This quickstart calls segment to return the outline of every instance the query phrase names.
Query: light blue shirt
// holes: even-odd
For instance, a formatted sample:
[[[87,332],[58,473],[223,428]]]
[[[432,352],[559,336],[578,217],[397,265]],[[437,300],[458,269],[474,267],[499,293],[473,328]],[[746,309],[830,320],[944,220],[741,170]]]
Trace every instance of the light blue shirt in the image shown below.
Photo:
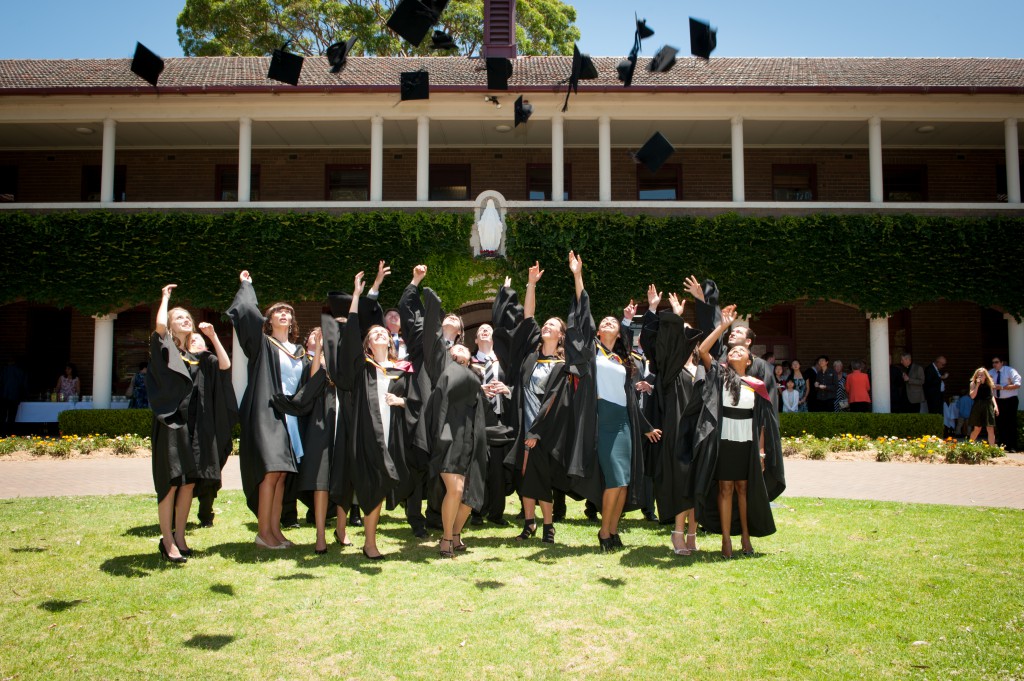
[[[293,396],[298,389],[303,369],[303,360],[296,360],[278,348],[281,371],[281,384],[282,392]],[[297,462],[301,462],[304,454],[299,430],[298,417],[291,415],[285,415],[286,425],[293,451],[296,457]],[[289,343],[285,345],[289,351],[294,352],[296,346]]]

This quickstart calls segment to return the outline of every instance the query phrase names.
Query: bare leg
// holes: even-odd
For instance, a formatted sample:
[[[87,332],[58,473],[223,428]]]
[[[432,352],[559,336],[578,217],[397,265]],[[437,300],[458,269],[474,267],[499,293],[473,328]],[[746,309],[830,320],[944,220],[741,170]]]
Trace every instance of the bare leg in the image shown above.
[[[720,480],[718,501],[722,535],[722,555],[728,558],[732,558],[731,527],[732,497],[733,497],[734,487],[733,481],[728,481]]]
[[[472,511],[471,507],[465,504],[460,504],[460,505],[453,530],[453,537],[459,537],[459,540],[454,543],[455,548],[465,546],[464,542],[461,541],[461,533],[464,526]]]
[[[158,518],[161,534],[161,541],[168,555],[173,558],[180,558],[181,554],[174,542],[172,532],[172,526],[174,514],[175,502],[177,487],[172,486],[164,497],[158,503]]]
[[[673,549],[677,551],[686,548],[685,538],[686,532],[685,527],[687,515],[687,511],[683,511],[675,516],[675,526],[671,533],[671,542]]]
[[[746,480],[735,482],[738,502],[739,517],[741,526],[741,547],[744,552],[752,552],[749,531],[747,515],[747,490],[748,484]]]
[[[622,516],[627,497],[627,487],[616,488],[615,503],[613,510],[611,534],[618,534],[618,524]]]
[[[977,438],[981,431],[981,427],[976,427],[972,429],[972,430],[970,435],[968,439],[970,442],[974,442],[976,438]]]
[[[349,543],[349,540],[347,536],[346,526],[347,520],[347,511],[341,506],[337,506],[336,511],[337,515],[336,522],[336,528],[335,532],[337,537],[344,543]]]
[[[381,555],[376,543],[376,532],[382,508],[382,501],[369,513],[363,516],[364,528],[364,552],[371,558]]]
[[[995,446],[995,431],[994,427],[986,427],[987,435],[987,441],[990,446]]]
[[[543,520],[544,524],[553,524],[553,502],[537,501],[541,507]]]
[[[276,546],[280,543],[273,531],[271,519],[273,511],[274,492],[277,481],[278,473],[267,473],[260,483],[258,490],[258,506],[257,510],[258,530],[257,537],[270,547]]]
[[[287,538],[283,534],[281,530],[281,515],[283,507],[283,500],[287,473],[283,472],[278,472],[273,474],[277,477],[273,490],[272,510],[270,519],[271,527],[270,531],[275,540],[276,545],[288,542]]]
[[[608,539],[615,531],[617,524],[618,518],[615,513],[617,505],[619,488],[608,488],[604,490],[602,497],[601,518],[601,528],[599,534],[600,539]]]
[[[697,551],[696,540],[696,536],[697,526],[695,518],[695,510],[692,508],[685,511],[682,515],[686,517],[688,524],[688,528],[686,536],[686,547],[691,551]]]
[[[175,502],[174,503],[174,512],[177,520],[174,535],[174,542],[180,549],[188,549],[185,539],[185,531],[193,497],[194,483],[181,486],[178,488]]]
[[[316,527],[316,550],[326,550],[327,546],[326,535],[326,521],[328,502],[328,491],[314,491],[313,495],[314,505],[314,515]]]
[[[464,486],[464,476],[451,473],[440,473],[446,488],[446,493],[441,506],[443,534],[442,541],[452,540],[455,526],[462,502],[462,498]]]

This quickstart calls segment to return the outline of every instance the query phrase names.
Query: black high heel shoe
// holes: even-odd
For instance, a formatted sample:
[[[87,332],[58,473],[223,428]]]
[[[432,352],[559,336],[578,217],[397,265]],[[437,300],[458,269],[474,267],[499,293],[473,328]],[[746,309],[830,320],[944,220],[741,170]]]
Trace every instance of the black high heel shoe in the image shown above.
[[[536,534],[537,528],[535,518],[525,519],[523,531],[516,537],[516,540],[523,541],[530,539]]]
[[[343,547],[348,547],[353,546],[353,542],[347,542],[343,541],[341,537],[338,534],[337,529],[334,530],[334,535],[336,539],[337,543]]]
[[[180,553],[184,558],[191,558],[193,554],[193,550],[187,547],[183,548],[175,543]]]
[[[613,538],[611,538],[615,535],[610,536],[607,538],[602,538],[599,530],[598,536],[600,548],[602,552],[609,552],[615,549]]]
[[[461,534],[453,534],[453,550],[456,552],[465,552],[469,549],[467,545],[461,541]]]
[[[609,538],[614,548],[623,548],[624,546],[622,542],[619,534],[611,534]]]
[[[185,556],[171,557],[168,552],[161,537],[159,544],[159,553],[164,559],[172,563],[179,564],[187,563],[187,559]]]
[[[362,552],[365,558],[372,561],[381,561],[385,559],[385,554],[379,554],[375,556],[372,556],[367,553],[365,546],[362,548]]]
[[[454,543],[452,539],[444,539],[442,538],[439,543],[439,549],[440,557],[443,558],[453,559],[455,557],[454,552]],[[445,549],[445,545],[446,541],[448,545],[448,550]]]
[[[554,524],[544,524],[543,529],[542,542],[546,543],[555,544],[555,528]]]

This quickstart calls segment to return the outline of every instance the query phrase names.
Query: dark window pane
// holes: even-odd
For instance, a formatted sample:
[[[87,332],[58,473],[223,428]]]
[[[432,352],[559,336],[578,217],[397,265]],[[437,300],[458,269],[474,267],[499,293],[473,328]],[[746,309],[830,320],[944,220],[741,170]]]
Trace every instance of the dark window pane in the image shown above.
[[[551,201],[552,177],[551,164],[528,164],[527,169],[528,198],[532,201]],[[563,201],[570,201],[571,175],[571,165],[565,164],[563,170]]]
[[[891,202],[918,202],[927,201],[927,167],[922,165],[886,165],[883,170],[884,200]]]
[[[429,200],[436,201],[469,200],[470,196],[470,165],[431,165],[429,171],[430,175],[429,190]]]
[[[17,166],[0,166],[0,202],[7,203],[17,201]]]
[[[217,166],[216,170],[217,174],[216,200],[223,201],[238,201],[237,191],[238,185],[238,166]],[[259,165],[253,165],[250,172],[250,201],[259,201],[260,169]]]
[[[773,166],[773,199],[779,201],[812,201],[816,199],[816,166],[812,164],[798,165],[777,164]]]
[[[681,166],[677,164],[665,164],[656,173],[652,173],[642,166],[637,167],[637,194],[638,200],[679,200],[682,194],[681,177]]]
[[[362,166],[327,166],[327,199],[333,201],[369,201],[369,168]]]
[[[81,197],[83,202],[100,202],[101,196],[102,168],[98,165],[88,165],[82,167],[82,192]],[[116,165],[114,176],[114,202],[122,202],[126,200],[126,165]]]

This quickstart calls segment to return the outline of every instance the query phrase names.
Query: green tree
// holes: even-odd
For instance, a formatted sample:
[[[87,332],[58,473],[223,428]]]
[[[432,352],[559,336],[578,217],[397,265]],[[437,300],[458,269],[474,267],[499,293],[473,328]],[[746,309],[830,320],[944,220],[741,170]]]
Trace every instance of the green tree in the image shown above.
[[[417,49],[387,29],[386,22],[398,0],[187,0],[177,22],[178,39],[186,56],[255,56],[268,54],[287,40],[292,40],[291,50],[306,55],[323,55],[330,44],[354,36],[358,39],[353,50],[354,55],[399,56],[445,54],[431,51],[429,35]],[[516,9],[518,53],[532,55],[571,54],[573,43],[579,39],[575,9],[559,0],[518,0]],[[451,0],[441,17],[438,27],[451,35],[457,43],[459,54],[478,55],[483,43],[483,0]]]

